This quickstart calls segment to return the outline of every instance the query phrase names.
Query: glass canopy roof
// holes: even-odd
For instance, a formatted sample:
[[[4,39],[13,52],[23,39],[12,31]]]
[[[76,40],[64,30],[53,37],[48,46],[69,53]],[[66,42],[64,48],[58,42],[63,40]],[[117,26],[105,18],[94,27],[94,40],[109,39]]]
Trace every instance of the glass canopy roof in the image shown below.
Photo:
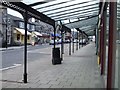
[[[79,28],[81,30],[86,32],[87,33],[91,33],[89,32],[94,31],[95,28],[98,20],[99,8],[99,0],[25,0],[21,1],[28,5],[40,12],[55,20],[57,23],[57,21],[61,21],[64,22],[65,26],[66,26],[71,29],[75,28]],[[64,20],[73,20],[74,22],[65,24]],[[75,18],[75,22],[74,20]]]
[[[33,0],[23,0],[24,3],[28,5],[35,4],[31,6],[33,7],[32,8],[36,9],[37,11],[41,12],[49,17],[50,17],[55,20],[57,21],[63,19],[70,19],[71,17],[71,16],[75,18],[80,18],[81,16],[88,15],[98,15],[99,7],[99,1],[97,0],[83,0],[85,1],[81,0],[83,1],[77,0],[39,0],[41,1],[37,0],[34,0],[34,3]],[[39,3],[41,2],[42,4]],[[42,3],[43,2],[45,3]]]

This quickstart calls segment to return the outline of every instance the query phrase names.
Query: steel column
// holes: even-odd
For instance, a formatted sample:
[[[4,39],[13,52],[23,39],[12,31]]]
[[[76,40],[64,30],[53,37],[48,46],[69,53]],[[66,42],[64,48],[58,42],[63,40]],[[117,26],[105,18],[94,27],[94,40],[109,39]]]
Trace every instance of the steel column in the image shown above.
[[[78,50],[78,30],[77,32],[77,39],[76,46],[76,50]]]
[[[69,55],[71,55],[71,31],[70,33],[70,37],[69,41],[70,39],[69,48]]]
[[[62,47],[63,51],[62,49],[62,54],[64,54],[64,42],[65,38],[64,37],[64,32],[63,35],[63,42]]]
[[[96,55],[98,55],[98,27],[97,25],[96,32]]]
[[[101,20],[100,30],[100,34],[99,38],[100,36],[99,41],[100,39],[99,43],[100,41],[99,51],[100,61],[100,65],[102,61],[102,46],[103,48],[102,44],[103,36],[102,37],[103,32],[102,31],[102,27],[103,21]]]
[[[79,44],[80,42],[80,30],[79,32]],[[80,48],[80,43],[79,45],[79,50]]]
[[[25,27],[24,25],[25,29],[25,33],[24,44],[24,83],[27,83],[27,28],[28,16],[28,12],[26,10],[24,17],[24,23]]]
[[[112,90],[113,87],[114,89],[115,79],[115,69],[116,55],[116,31],[117,27],[116,29],[117,25],[116,27],[117,23],[117,0],[116,2],[112,2],[112,0],[109,1],[111,1],[109,5],[109,37],[108,52],[108,65],[107,80],[107,90]]]
[[[55,42],[56,36],[56,30],[55,26],[53,26],[54,28],[54,50],[56,46]]]
[[[61,30],[61,60],[63,60],[63,30]]]
[[[82,48],[83,46],[83,30],[82,32]]]
[[[72,38],[73,43],[72,47],[72,51],[74,54],[74,29],[73,31],[73,40]]]
[[[103,70],[103,62],[102,64],[103,60],[103,43],[104,45],[103,41],[104,37],[103,38],[104,34],[103,36],[104,32],[103,25],[104,20],[103,22],[104,17],[103,19],[103,13],[101,17],[100,32],[100,58],[101,70],[101,76],[103,72],[102,68]]]
[[[107,15],[107,8],[105,8],[103,12],[102,16],[101,20],[102,18],[101,22],[102,20],[102,26],[101,30],[102,36],[101,34],[102,38],[101,37],[102,41],[102,44],[101,42],[102,48],[101,55],[100,59],[101,57],[101,75],[105,74],[105,67],[106,53],[106,27],[107,29],[106,25],[106,21],[107,17],[106,19]]]

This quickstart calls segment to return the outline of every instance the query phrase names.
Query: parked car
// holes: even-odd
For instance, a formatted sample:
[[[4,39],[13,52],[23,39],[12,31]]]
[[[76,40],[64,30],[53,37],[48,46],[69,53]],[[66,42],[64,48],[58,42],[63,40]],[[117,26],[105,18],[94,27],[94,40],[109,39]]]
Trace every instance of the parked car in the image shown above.
[[[57,43],[60,44],[61,44],[62,40],[60,38]]]
[[[54,40],[50,40],[49,46],[50,45],[54,45]],[[58,44],[58,42],[59,41],[55,40],[55,44]]]
[[[82,40],[82,38],[79,43],[81,46],[82,44],[85,45],[87,44],[87,40],[85,39]]]
[[[76,43],[80,41],[76,39],[74,39],[73,43]]]

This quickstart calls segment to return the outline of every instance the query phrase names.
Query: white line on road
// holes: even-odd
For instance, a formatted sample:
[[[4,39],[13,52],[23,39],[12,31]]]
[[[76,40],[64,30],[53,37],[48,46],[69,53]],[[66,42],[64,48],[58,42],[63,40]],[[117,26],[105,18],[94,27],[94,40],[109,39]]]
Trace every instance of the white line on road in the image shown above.
[[[13,64],[13,66],[8,67],[0,69],[0,71],[2,71],[14,68],[22,65],[23,64]]]

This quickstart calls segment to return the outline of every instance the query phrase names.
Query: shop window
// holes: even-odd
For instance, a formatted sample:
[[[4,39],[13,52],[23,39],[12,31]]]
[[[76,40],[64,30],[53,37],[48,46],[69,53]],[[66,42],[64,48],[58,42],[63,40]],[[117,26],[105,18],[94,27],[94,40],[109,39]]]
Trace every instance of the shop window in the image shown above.
[[[20,34],[17,34],[17,39],[19,42],[20,38]]]
[[[28,40],[30,39],[30,36],[27,36]]]
[[[19,28],[24,28],[24,22],[19,22]]]
[[[24,37],[23,34],[21,38],[23,41]]]

